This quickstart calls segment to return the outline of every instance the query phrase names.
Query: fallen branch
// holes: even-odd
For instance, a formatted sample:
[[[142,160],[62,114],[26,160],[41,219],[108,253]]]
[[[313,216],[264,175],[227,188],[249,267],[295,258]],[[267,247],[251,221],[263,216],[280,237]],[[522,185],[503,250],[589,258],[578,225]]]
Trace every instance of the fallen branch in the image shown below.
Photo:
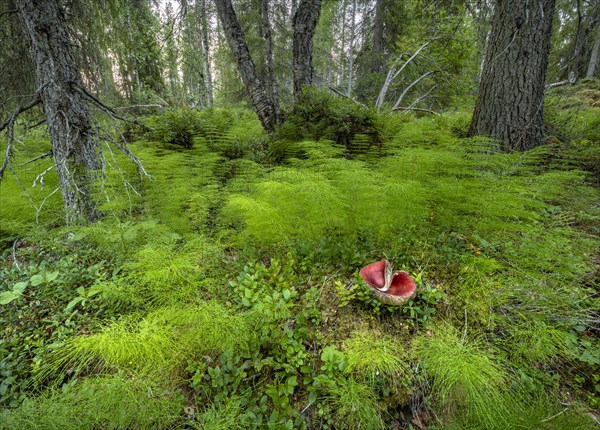
[[[423,108],[411,107],[396,107],[391,110],[393,111],[416,111],[429,113],[434,115],[439,116],[440,114],[434,111],[427,109]]]
[[[552,88],[561,87],[564,85],[575,85],[575,75],[574,73],[568,78],[570,79],[565,79],[564,81],[554,82],[553,84],[549,84],[544,87],[547,91],[548,90]]]

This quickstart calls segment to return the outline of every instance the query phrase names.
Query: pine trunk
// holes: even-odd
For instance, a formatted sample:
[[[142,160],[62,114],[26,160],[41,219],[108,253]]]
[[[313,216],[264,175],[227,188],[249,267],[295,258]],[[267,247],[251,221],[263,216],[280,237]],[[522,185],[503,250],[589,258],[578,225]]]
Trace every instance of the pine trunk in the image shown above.
[[[385,0],[377,0],[375,7],[375,14],[373,27],[372,46],[371,72],[376,73],[383,73],[384,39],[384,20]]]
[[[314,74],[312,63],[313,38],[320,15],[321,7],[321,0],[301,0],[293,17],[293,28],[294,32],[293,39],[293,61],[294,83],[294,93],[298,96],[301,92],[303,86],[308,86],[312,85]]]
[[[227,38],[238,67],[242,80],[249,95],[254,110],[258,116],[264,129],[269,132],[274,131],[277,120],[273,106],[256,71],[256,68],[249,51],[242,28],[238,20],[232,5],[231,0],[215,0],[215,2],[220,21]]]
[[[19,17],[28,36],[30,54],[35,63],[36,84],[41,98],[51,140],[53,157],[58,176],[68,225],[80,220],[88,221],[97,219],[95,204],[92,198],[94,185],[101,167],[89,118],[89,113],[85,98],[77,88],[82,86],[79,72],[72,53],[64,13],[57,0],[19,0],[17,4]]]
[[[599,57],[600,49],[600,25],[595,31],[596,33],[594,43],[591,51],[590,58],[586,74],[586,78],[591,78],[595,75],[598,68]]]
[[[271,26],[270,21],[268,0],[261,0],[260,2],[262,22],[263,37],[265,41],[266,59],[268,74],[268,79],[267,86],[268,94],[271,99],[277,123],[281,123],[281,115],[279,105],[279,100],[278,89],[274,65],[273,54],[273,47]]]
[[[544,86],[547,68],[552,23],[555,0],[496,0],[491,32],[480,82],[478,96],[469,132],[470,136],[480,135],[489,136],[499,140],[504,151],[527,150],[543,143],[544,139],[543,104]]]
[[[213,103],[213,87],[211,70],[210,65],[210,53],[208,31],[208,24],[206,8],[206,0],[200,0],[200,12],[202,24],[202,33],[203,57],[205,74],[205,78],[207,98],[207,105],[212,107]]]

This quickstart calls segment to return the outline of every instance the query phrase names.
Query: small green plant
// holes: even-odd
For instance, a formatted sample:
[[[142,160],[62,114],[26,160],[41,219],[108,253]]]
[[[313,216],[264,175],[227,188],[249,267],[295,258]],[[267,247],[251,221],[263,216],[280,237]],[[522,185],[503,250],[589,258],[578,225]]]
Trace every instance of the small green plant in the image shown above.
[[[461,411],[484,425],[496,426],[501,424],[504,417],[502,395],[503,391],[507,386],[507,376],[502,368],[491,359],[480,340],[467,338],[466,332],[462,334],[452,326],[443,324],[431,327],[431,334],[426,334],[416,338],[413,345],[415,354],[427,375],[432,379],[432,385],[433,401],[437,408],[447,414],[455,413]]]
[[[411,382],[410,360],[407,353],[399,342],[390,336],[374,331],[356,331],[351,337],[344,342],[344,350],[347,357],[347,365],[345,371],[353,374],[355,378],[369,382],[374,385],[380,380],[389,388],[395,391],[408,388]]]
[[[17,409],[0,411],[0,429],[5,430],[19,429],[28,430],[73,430],[87,428],[98,428],[114,430],[128,428],[150,428],[163,429],[177,427],[183,423],[181,411],[184,405],[184,398],[181,393],[161,386],[144,379],[133,379],[121,374],[81,381],[59,390],[54,390],[36,399],[27,399]]]
[[[151,138],[157,141],[167,143],[187,149],[193,148],[193,136],[198,133],[198,116],[195,111],[188,109],[178,109],[180,110],[168,111],[161,115],[150,117],[148,124],[153,129],[151,133]]]

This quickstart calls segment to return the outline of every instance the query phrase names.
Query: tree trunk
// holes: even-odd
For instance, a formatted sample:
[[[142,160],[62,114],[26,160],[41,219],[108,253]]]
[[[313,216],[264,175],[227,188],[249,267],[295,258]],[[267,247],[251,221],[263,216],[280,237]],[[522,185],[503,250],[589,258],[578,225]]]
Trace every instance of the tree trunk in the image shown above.
[[[353,79],[354,57],[354,47],[356,28],[356,18],[357,0],[352,0],[352,11],[350,33],[349,60],[348,69],[348,79],[347,96],[351,97],[353,86]]]
[[[277,120],[273,106],[256,71],[255,65],[251,57],[245,38],[243,31],[240,25],[232,5],[231,0],[215,0],[215,2],[220,21],[227,38],[238,67],[242,80],[250,97],[251,103],[260,120],[263,127],[266,131],[270,132],[274,131]]]
[[[300,94],[303,86],[309,86],[313,83],[314,72],[312,64],[312,41],[320,15],[321,7],[321,0],[301,0],[293,17],[293,28],[294,32],[293,39],[293,61],[294,83],[294,92],[297,97]]]
[[[384,22],[385,0],[376,0],[375,13],[373,28],[372,45],[372,55],[371,66],[370,68],[372,73],[383,73],[384,41]]]
[[[272,34],[269,13],[268,0],[261,0],[260,2],[262,21],[262,29],[263,37],[265,40],[266,59],[268,72],[268,79],[267,88],[268,94],[271,99],[277,123],[281,123],[281,115],[279,107],[278,90],[273,58],[273,51]]]
[[[595,38],[590,57],[589,65],[588,66],[586,76],[588,79],[594,76],[598,68],[598,64],[600,49],[600,25],[596,30]]]
[[[555,0],[496,0],[490,37],[480,83],[478,96],[469,132],[469,136],[482,135],[499,139],[504,150],[527,150],[543,143],[544,136],[543,123],[543,106],[544,86],[547,68],[552,23]]]
[[[101,164],[98,157],[97,148],[89,118],[89,113],[84,95],[77,89],[82,87],[80,75],[72,53],[64,14],[57,0],[21,0],[16,2],[19,16],[29,40],[29,52],[35,63],[36,84],[41,98],[52,144],[52,152],[62,194],[68,225],[80,220],[95,220],[97,216],[95,203],[93,199],[93,187],[98,175]]]
[[[208,32],[208,24],[206,8],[206,0],[200,0],[200,15],[202,23],[202,41],[204,53],[203,58],[204,62],[205,76],[206,89],[207,97],[207,105],[212,107],[213,103],[213,90],[212,77],[210,65],[210,54]]]

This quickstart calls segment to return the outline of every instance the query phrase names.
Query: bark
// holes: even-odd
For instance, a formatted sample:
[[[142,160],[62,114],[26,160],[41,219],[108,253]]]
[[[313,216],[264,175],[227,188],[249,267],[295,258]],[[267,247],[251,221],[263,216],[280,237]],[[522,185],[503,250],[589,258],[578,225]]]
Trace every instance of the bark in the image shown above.
[[[598,68],[598,64],[600,49],[600,25],[596,30],[596,34],[595,39],[590,56],[589,64],[587,69],[586,78],[590,78],[594,76]]]
[[[81,79],[71,49],[65,16],[58,0],[21,0],[17,2],[19,18],[28,36],[30,54],[35,63],[36,82],[43,107],[52,145],[52,152],[57,172],[68,224],[81,220],[95,220],[97,216],[95,203],[93,199],[94,184],[99,175],[100,163],[97,152],[97,145],[89,118],[89,113],[85,97],[77,88],[82,88]]]
[[[547,68],[553,13],[556,0],[496,0],[491,33],[479,87],[478,96],[469,132],[470,136],[480,135],[489,136],[499,140],[504,150],[527,150],[543,143],[544,136],[543,109],[544,86]]]
[[[313,38],[320,15],[321,7],[321,0],[301,0],[293,17],[293,61],[294,83],[294,93],[298,96],[301,92],[303,86],[308,86],[312,85],[314,74],[312,63]]]
[[[371,72],[375,73],[379,73],[383,72],[384,40],[384,22],[385,0],[377,0],[376,2],[372,41],[372,51]]]
[[[273,58],[273,50],[272,33],[269,15],[269,0],[260,0],[262,23],[262,31],[265,42],[266,58],[268,73],[267,91],[272,103],[277,123],[281,123],[281,115],[279,107],[278,94],[278,89]]]
[[[356,24],[355,17],[356,19],[357,0],[352,0],[352,11],[350,33],[349,61],[348,68],[348,81],[347,96],[351,97],[353,86],[353,78],[354,56],[354,45],[356,29]]]
[[[207,97],[207,105],[212,107],[213,103],[213,90],[212,77],[210,65],[210,53],[208,33],[208,23],[206,9],[206,0],[200,0],[200,13],[202,24],[202,41],[204,53],[203,58],[204,62],[205,76],[206,89]]]
[[[257,114],[264,129],[269,132],[274,131],[277,120],[273,106],[256,71],[256,68],[249,51],[242,28],[238,20],[232,5],[231,0],[215,0],[215,2],[220,21],[238,66],[238,69],[245,87],[249,95],[253,109]]]

